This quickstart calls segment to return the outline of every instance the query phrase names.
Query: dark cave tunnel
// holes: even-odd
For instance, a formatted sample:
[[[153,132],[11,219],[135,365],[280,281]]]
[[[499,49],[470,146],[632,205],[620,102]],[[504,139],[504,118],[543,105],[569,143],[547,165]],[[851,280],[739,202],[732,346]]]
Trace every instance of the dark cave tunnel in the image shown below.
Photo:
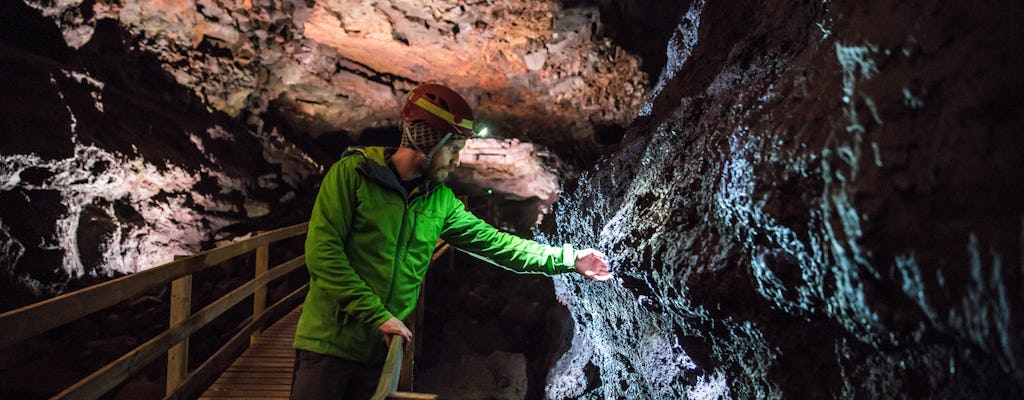
[[[935,2],[636,1],[347,2],[311,1],[23,1],[0,4],[0,132],[0,263],[2,312],[169,262],[172,255],[195,254],[247,234],[305,222],[322,175],[348,145],[397,146],[399,98],[416,83],[434,80],[453,83],[497,134],[466,149],[462,170],[448,182],[473,212],[503,230],[544,243],[596,248],[607,254],[616,279],[604,284],[572,276],[517,275],[457,251],[441,257],[427,276],[415,389],[455,399],[1019,398],[1024,391],[1022,344],[1024,296],[1024,147],[1021,143],[1024,52],[1019,41],[1024,5],[1007,0],[981,5]],[[0,352],[0,398],[47,398],[167,328],[169,289],[158,289]],[[236,288],[251,277],[252,255],[195,276],[195,306]],[[193,368],[236,332],[253,306],[246,301],[200,332],[189,351]],[[164,394],[165,367],[161,360],[100,398],[158,398]],[[280,298],[303,282],[301,273],[270,287],[270,298]],[[295,240],[275,251],[273,264],[302,253]]]

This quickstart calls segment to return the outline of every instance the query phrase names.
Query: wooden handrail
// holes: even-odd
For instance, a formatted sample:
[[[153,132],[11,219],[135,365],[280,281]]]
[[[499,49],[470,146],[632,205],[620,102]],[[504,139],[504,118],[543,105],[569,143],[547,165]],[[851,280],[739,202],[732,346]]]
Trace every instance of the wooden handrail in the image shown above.
[[[201,328],[252,294],[256,288],[282,276],[304,265],[304,256],[300,256],[278,266],[246,283],[191,316],[181,323],[160,334],[58,394],[52,399],[96,399],[162,355],[172,346]]]
[[[304,223],[275,230],[241,241],[203,252],[191,257],[175,261],[40,302],[0,314],[0,326],[4,327],[0,339],[0,349],[4,348],[116,304],[184,276],[189,275],[249,252],[263,245],[293,237],[306,232],[308,224]]]
[[[265,310],[257,317],[238,332],[214,354],[188,376],[174,392],[167,395],[163,400],[176,400],[197,398],[205,388],[209,386],[214,379],[230,367],[231,362],[239,356],[251,339],[250,335],[257,330],[264,328],[296,307],[304,297],[309,287],[308,283],[298,289]]]
[[[257,249],[256,277],[195,313],[171,325],[168,329],[53,397],[53,399],[96,399],[144,368],[170,349],[248,297],[254,295],[254,304],[261,301],[255,294],[269,283],[305,265],[302,255],[263,272],[268,258],[267,244],[305,234],[308,224],[300,224],[256,235],[251,238],[170,262],[154,268],[0,314],[0,326],[4,327],[0,348],[6,347],[139,295],[144,292],[176,280],[181,282],[195,273]],[[307,284],[266,309],[255,304],[253,319],[230,340],[178,385],[170,385],[165,400],[173,400],[194,398],[211,383],[214,378],[225,370],[257,333],[295,307],[309,290]],[[396,391],[402,370],[404,340],[397,336],[392,342],[374,399],[409,398],[437,398],[432,395]],[[439,241],[431,262],[452,247]]]
[[[143,271],[0,314],[0,326],[4,327],[0,341],[0,348],[6,347],[137,296],[142,293],[173,281],[182,284],[195,273],[257,249],[257,269],[261,270],[259,263],[265,263],[268,256],[265,252],[269,244],[304,234],[308,225],[304,223],[263,233],[241,241],[183,258]],[[192,315],[187,315],[187,305],[175,318],[167,330],[56,395],[53,399],[95,399],[141,370],[173,346],[186,340],[189,336],[269,283],[305,265],[304,256],[299,256],[265,272],[259,273],[251,280]],[[242,331],[245,337],[268,325],[295,306],[305,293],[307,285],[257,315]],[[204,372],[196,371],[179,387],[171,385],[167,392],[182,393],[183,389],[194,389],[194,377]],[[187,296],[186,285],[179,285],[177,294]],[[228,343],[235,346],[237,337]],[[183,365],[188,361],[179,360]]]
[[[376,390],[370,400],[385,400],[387,396],[397,390],[402,363],[405,341],[401,336],[395,335],[391,339],[389,350],[384,365]]]

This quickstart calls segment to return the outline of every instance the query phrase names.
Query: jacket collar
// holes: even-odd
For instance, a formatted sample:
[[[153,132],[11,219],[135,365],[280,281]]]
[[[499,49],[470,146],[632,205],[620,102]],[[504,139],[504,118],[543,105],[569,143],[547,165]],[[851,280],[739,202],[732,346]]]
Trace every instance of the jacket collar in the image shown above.
[[[387,165],[388,158],[396,152],[398,148],[379,147],[375,146],[371,147],[348,147],[341,157],[346,157],[350,155],[361,155],[364,161],[358,165],[356,169],[365,176],[383,186],[391,189],[401,194],[407,199],[421,195],[427,195],[442,184],[432,182],[428,179],[424,179],[424,183],[413,189],[411,193],[407,192],[400,182],[394,171]]]

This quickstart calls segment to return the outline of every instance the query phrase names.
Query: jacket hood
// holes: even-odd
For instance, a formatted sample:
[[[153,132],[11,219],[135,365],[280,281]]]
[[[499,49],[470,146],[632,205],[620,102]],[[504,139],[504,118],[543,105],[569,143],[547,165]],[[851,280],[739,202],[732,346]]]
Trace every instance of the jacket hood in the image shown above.
[[[402,194],[407,198],[417,195],[428,194],[442,184],[439,182],[432,182],[428,179],[424,179],[422,184],[413,189],[412,193],[408,193],[402,185],[398,177],[388,164],[388,160],[397,150],[397,148],[372,146],[370,147],[358,147],[354,146],[346,149],[341,157],[357,156],[361,157],[365,160],[357,167],[358,171],[368,178],[373,180],[384,186],[397,191]]]

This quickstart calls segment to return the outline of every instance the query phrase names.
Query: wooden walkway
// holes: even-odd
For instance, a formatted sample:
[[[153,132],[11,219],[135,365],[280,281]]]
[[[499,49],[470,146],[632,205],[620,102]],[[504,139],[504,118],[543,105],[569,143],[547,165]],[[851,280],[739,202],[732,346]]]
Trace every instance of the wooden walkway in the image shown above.
[[[274,399],[287,400],[290,395],[295,352],[292,344],[301,306],[292,311],[261,334],[255,345],[251,345],[206,391],[199,399],[219,400],[226,399],[238,400],[243,399]]]

